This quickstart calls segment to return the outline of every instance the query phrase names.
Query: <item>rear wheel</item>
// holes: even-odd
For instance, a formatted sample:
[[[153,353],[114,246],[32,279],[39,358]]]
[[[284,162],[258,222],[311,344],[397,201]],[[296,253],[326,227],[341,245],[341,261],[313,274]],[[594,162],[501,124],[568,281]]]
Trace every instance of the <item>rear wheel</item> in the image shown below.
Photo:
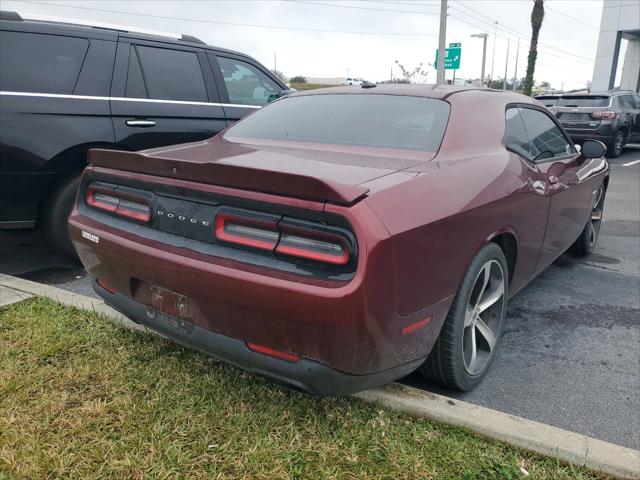
[[[606,191],[603,185],[601,185],[597,194],[596,201],[592,210],[591,215],[584,228],[581,234],[570,248],[570,253],[576,256],[586,256],[592,253],[596,246],[602,221],[605,196]]]
[[[56,251],[72,259],[78,259],[70,239],[67,226],[67,221],[73,207],[75,201],[80,179],[80,174],[76,174],[60,183],[55,187],[48,197],[43,216],[44,226],[46,234],[54,247]]]
[[[615,134],[612,140],[607,147],[607,157],[612,158],[616,158],[620,156],[623,150],[625,139],[625,134],[623,130],[618,130]]]
[[[483,379],[493,359],[500,335],[507,304],[508,268],[504,254],[498,244],[492,243],[483,248],[472,262],[463,279],[437,341],[429,357],[420,368],[420,373],[429,380],[439,383],[449,388],[465,391],[471,390]]]

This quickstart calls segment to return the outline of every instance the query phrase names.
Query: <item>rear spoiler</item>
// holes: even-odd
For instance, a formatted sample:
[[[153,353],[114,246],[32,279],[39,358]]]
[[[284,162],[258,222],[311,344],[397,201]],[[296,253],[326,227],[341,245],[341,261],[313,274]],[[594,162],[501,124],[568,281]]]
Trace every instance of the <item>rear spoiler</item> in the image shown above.
[[[291,173],[260,169],[216,162],[196,162],[182,159],[178,160],[158,157],[143,153],[100,149],[91,149],[88,153],[88,162],[94,166],[117,169],[132,172],[193,181],[203,183],[315,201],[342,204],[352,204],[366,195],[369,189],[355,185],[347,185],[323,179]]]

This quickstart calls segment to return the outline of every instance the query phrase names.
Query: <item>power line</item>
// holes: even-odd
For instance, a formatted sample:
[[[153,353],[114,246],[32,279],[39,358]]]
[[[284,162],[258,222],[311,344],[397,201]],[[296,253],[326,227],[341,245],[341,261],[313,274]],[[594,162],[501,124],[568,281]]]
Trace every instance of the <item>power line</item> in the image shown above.
[[[62,5],[53,3],[37,1],[27,1],[23,0],[23,3],[69,8],[107,13],[111,13],[149,18],[154,18],[170,20],[176,20],[197,23],[214,24],[243,27],[279,30],[285,30],[309,32],[329,33],[363,35],[386,36],[417,37],[430,37],[437,36],[437,34],[422,33],[390,32],[354,31],[343,30],[323,29],[308,27],[293,27],[277,25],[271,25],[244,23],[229,22],[213,20],[196,19],[190,18],[149,14],[145,14],[115,10],[104,9],[74,5]]]
[[[547,45],[541,42],[538,42],[539,45],[555,50],[555,51],[565,53],[573,58],[576,57],[592,62],[594,61],[594,58],[590,58],[560,49],[554,46]],[[513,28],[505,26],[503,23],[498,28],[510,34],[527,41],[531,41],[531,38],[521,34]],[[479,15],[491,21],[491,25],[492,27],[495,20],[468,6],[459,1],[453,0],[457,4],[467,9],[477,15]],[[458,9],[455,9],[459,12],[484,23],[490,23],[475,17],[470,14]]]
[[[593,29],[599,31],[599,28],[595,26],[576,18],[570,15],[566,14],[547,5],[545,5],[545,10],[549,10],[561,15],[576,22]]]
[[[312,5],[351,9],[372,11],[383,12],[404,13],[411,14],[434,15],[439,15],[439,12],[429,12],[410,10],[384,9],[340,4],[341,3],[326,3],[313,1],[295,0],[283,0],[287,2],[311,6]]]

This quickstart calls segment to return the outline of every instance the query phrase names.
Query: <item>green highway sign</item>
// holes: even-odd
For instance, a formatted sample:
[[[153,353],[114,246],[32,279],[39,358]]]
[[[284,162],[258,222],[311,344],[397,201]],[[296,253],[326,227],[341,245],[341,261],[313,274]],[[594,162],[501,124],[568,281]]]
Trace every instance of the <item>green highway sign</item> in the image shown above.
[[[450,43],[448,48],[446,48],[445,53],[445,69],[460,69],[461,49],[461,43]],[[438,48],[436,51],[436,59],[434,65],[437,70],[438,62]]]

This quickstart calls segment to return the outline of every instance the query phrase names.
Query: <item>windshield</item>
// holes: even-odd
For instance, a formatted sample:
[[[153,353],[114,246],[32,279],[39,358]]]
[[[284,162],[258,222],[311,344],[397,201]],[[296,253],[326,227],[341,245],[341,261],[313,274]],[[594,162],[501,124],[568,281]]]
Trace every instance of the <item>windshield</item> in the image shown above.
[[[419,97],[366,94],[328,94],[292,97],[288,97],[269,105],[249,116],[229,129],[225,135],[225,139],[248,138],[295,141],[328,144],[351,145],[436,152],[442,140],[449,115],[449,104],[441,100]]]
[[[539,96],[534,98],[539,101],[544,105],[548,107],[548,106],[552,106],[556,105],[558,101],[558,97],[554,96]]]
[[[605,96],[568,96],[566,97],[560,97],[556,105],[558,106],[573,107],[605,107],[609,105],[609,97]]]

